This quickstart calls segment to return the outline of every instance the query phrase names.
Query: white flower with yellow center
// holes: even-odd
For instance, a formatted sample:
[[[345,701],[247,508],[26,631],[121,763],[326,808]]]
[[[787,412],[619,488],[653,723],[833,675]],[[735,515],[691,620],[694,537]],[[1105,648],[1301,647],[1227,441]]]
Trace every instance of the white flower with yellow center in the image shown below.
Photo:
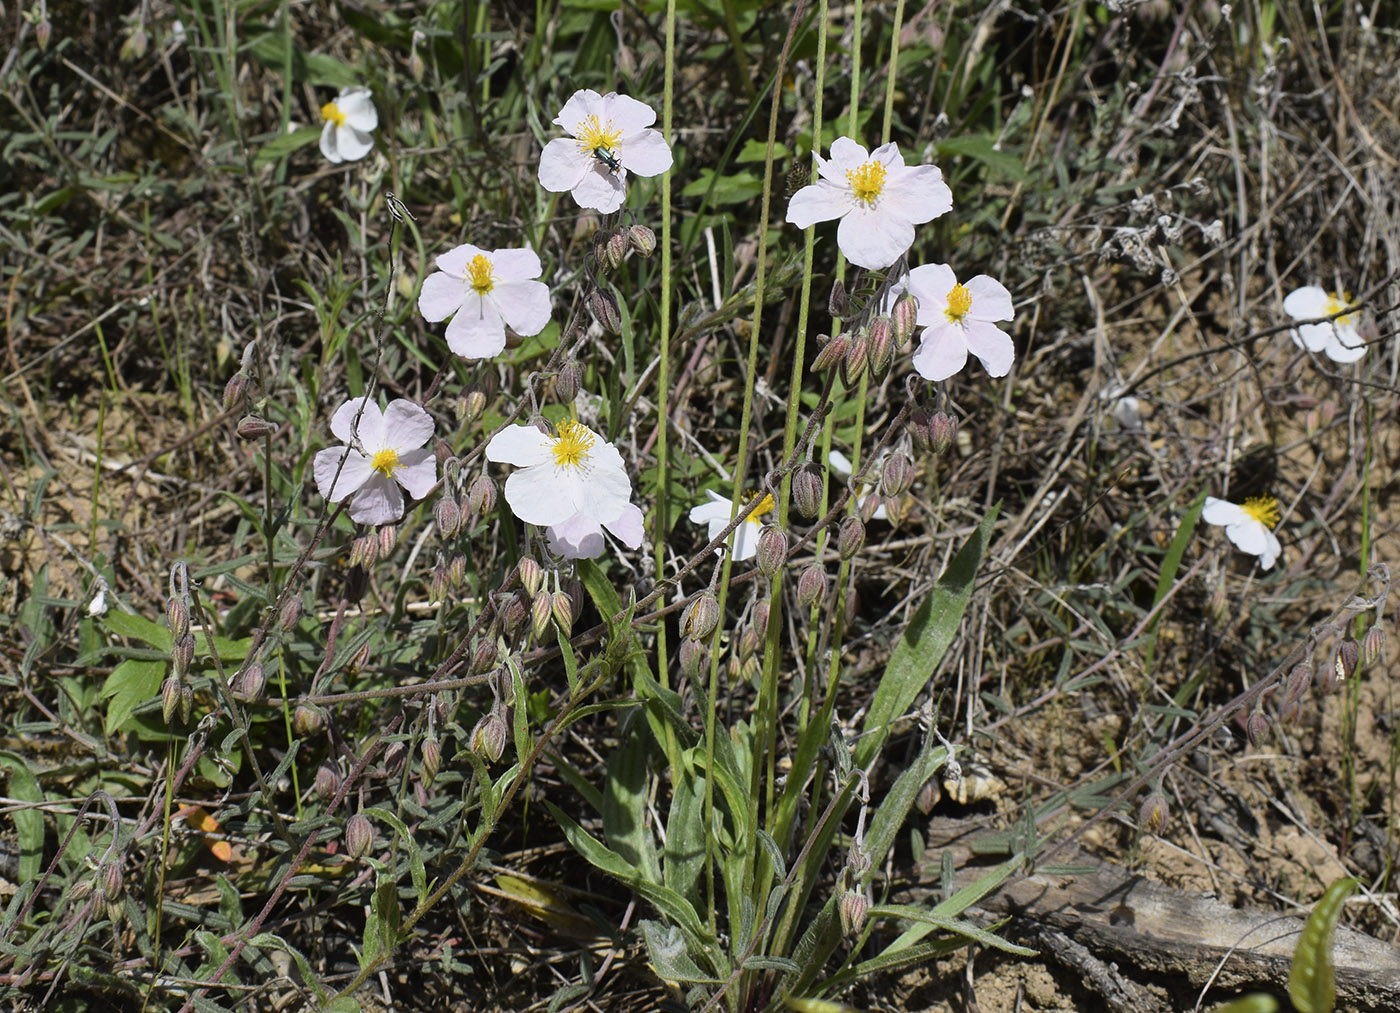
[[[436,483],[436,460],[432,451],[423,446],[433,436],[434,422],[420,405],[405,399],[395,399],[382,412],[376,404],[364,397],[347,400],[331,417],[331,432],[347,446],[323,449],[316,454],[313,470],[318,489],[329,502],[336,503],[353,494],[348,514],[354,521],[375,526],[400,520],[405,508],[400,486],[415,498],[424,498]]]
[[[1321,352],[1337,363],[1350,363],[1358,360],[1366,354],[1365,344],[1357,329],[1360,316],[1360,310],[1344,313],[1352,303],[1350,293],[1330,293],[1317,286],[1305,286],[1290,293],[1284,300],[1284,310],[1296,320],[1314,319],[1342,314],[1329,321],[1299,325],[1291,331],[1292,340],[1299,347],[1315,353]]]
[[[965,365],[969,351],[979,359],[990,375],[998,377],[1008,374],[1015,357],[1013,340],[995,324],[1015,318],[1009,290],[988,276],[978,275],[962,285],[949,265],[925,265],[914,269],[891,290],[890,300],[906,290],[918,300],[917,325],[925,328],[912,362],[918,373],[928,380],[941,381],[959,372]]]
[[[816,223],[841,218],[837,238],[840,249],[851,263],[869,269],[881,269],[891,265],[912,246],[915,224],[923,224],[952,209],[952,195],[936,165],[907,166],[895,142],[883,145],[871,153],[847,136],[832,142],[829,161],[815,154],[820,180],[799,190],[790,200],[786,220],[804,229]]]
[[[1281,544],[1271,529],[1279,523],[1280,515],[1277,500],[1269,496],[1248,498],[1242,506],[1214,497],[1207,497],[1201,516],[1208,524],[1225,526],[1227,538],[1243,552],[1260,557],[1260,567],[1264,570],[1270,569],[1281,554]]]
[[[605,96],[591,90],[576,91],[553,121],[572,136],[551,140],[543,150],[538,171],[540,185],[552,192],[571,192],[578,205],[608,214],[620,208],[625,198],[625,185],[628,172],[645,177],[657,176],[671,168],[673,161],[672,151],[662,135],[651,127],[657,116],[650,107],[636,99],[610,92]]]
[[[418,301],[419,312],[429,323],[453,317],[446,330],[446,340],[453,353],[469,359],[491,358],[506,347],[506,325],[522,337],[538,334],[550,320],[550,295],[548,287],[537,279],[543,271],[537,254],[526,248],[486,251],[467,243],[435,258],[438,271],[425,279]]]
[[[517,466],[504,485],[504,496],[515,515],[523,521],[541,526],[565,525],[580,519],[610,526],[619,521],[630,501],[631,484],[622,459],[615,446],[581,423],[569,419],[558,424],[555,436],[543,432],[532,425],[512,425],[497,433],[486,446],[487,460]]]
[[[324,156],[333,163],[360,160],[373,148],[372,133],[378,126],[377,112],[373,104],[371,91],[364,87],[351,87],[341,91],[336,100],[325,104],[320,111],[325,124],[320,137],[320,148]]]
[[[763,518],[774,511],[775,505],[772,494],[765,494],[761,502],[734,531],[729,538],[734,560],[740,561],[750,559],[756,554]],[[707,491],[709,502],[694,507],[689,512],[690,522],[706,524],[708,537],[712,539],[719,535],[730,522],[734,503],[712,491]],[[747,495],[740,509],[744,508],[758,494],[752,493]]]
[[[603,553],[606,545],[603,531],[604,527],[629,549],[636,550],[641,544],[644,532],[644,516],[641,509],[629,502],[611,522],[598,522],[580,513],[561,523],[547,526],[546,533],[549,549],[557,555],[570,559],[595,558]]]

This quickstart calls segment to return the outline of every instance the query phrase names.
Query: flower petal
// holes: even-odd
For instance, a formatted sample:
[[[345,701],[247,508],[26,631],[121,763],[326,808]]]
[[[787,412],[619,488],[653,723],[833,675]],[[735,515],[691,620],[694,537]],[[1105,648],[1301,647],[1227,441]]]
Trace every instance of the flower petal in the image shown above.
[[[908,275],[908,291],[918,300],[917,325],[926,327],[947,321],[946,313],[949,294],[957,284],[956,275],[948,264],[931,264],[913,268]]]
[[[466,284],[461,277],[438,271],[428,276],[424,281],[418,300],[418,310],[427,322],[440,322],[458,311],[462,306],[467,289]]]
[[[604,526],[629,549],[635,550],[641,545],[644,534],[644,515],[640,508],[629,502],[618,517]]]
[[[990,376],[999,377],[1008,375],[1015,358],[1015,349],[1012,339],[992,323],[969,318],[964,324],[964,338],[968,350],[979,359]]]
[[[945,323],[927,328],[922,334],[920,344],[912,358],[912,364],[917,372],[926,379],[933,381],[945,380],[960,371],[966,363],[968,348],[962,329],[958,324]]]
[[[794,194],[789,203],[785,221],[804,229],[818,222],[827,221],[844,216],[856,206],[857,202],[849,188],[844,188],[826,180],[822,180],[817,183],[803,187]]]
[[[751,558],[756,554],[757,546],[762,530],[761,524],[749,519],[739,525],[731,537],[733,548],[733,557],[735,561],[743,561]]]
[[[1268,547],[1268,529],[1260,522],[1250,517],[1239,522],[1227,525],[1226,532],[1228,539],[1242,551],[1252,555],[1262,555]]]
[[[432,450],[425,448],[419,448],[402,453],[399,458],[399,465],[394,472],[394,479],[416,499],[423,499],[430,493],[437,481],[436,458]]]
[[[404,515],[404,500],[398,485],[382,474],[375,472],[356,493],[349,507],[350,517],[356,522],[369,525],[380,525],[397,521]]]
[[[483,298],[472,291],[466,299],[460,311],[455,314],[449,323],[445,333],[446,340],[453,353],[468,359],[482,359],[494,357],[505,348],[505,330],[501,315],[493,300]]]
[[[592,166],[573,187],[571,192],[575,200],[581,207],[593,209],[605,214],[614,212],[621,207],[625,197],[625,171],[613,174],[605,165],[592,159]]]
[[[549,548],[557,555],[570,559],[595,558],[603,553],[605,544],[601,525],[579,514],[557,524],[548,526],[546,530]]]
[[[871,158],[866,148],[849,137],[842,136],[836,139],[831,145],[829,158],[831,174],[821,173],[826,178],[845,183],[845,171],[855,169]]]
[[[727,524],[732,512],[732,502],[709,491],[710,502],[697,505],[689,511],[688,517],[691,522],[709,524],[719,520],[721,529]]]
[[[889,180],[880,197],[880,208],[914,224],[923,224],[951,210],[953,205],[951,190],[943,180],[941,172],[935,165],[918,165],[890,171]]]
[[[377,404],[364,397],[348,399],[332,416],[330,427],[333,434],[345,444],[354,444],[357,440],[365,447],[383,448],[383,414]]]
[[[1014,307],[1009,291],[998,281],[986,275],[977,275],[964,284],[972,297],[971,312],[972,319],[987,321],[1008,321],[1014,319],[1015,314]]]
[[[831,469],[840,475],[848,477],[852,474],[853,468],[852,462],[839,450],[833,449],[829,452],[828,461]]]
[[[1239,505],[1217,498],[1207,496],[1201,516],[1207,523],[1218,526],[1238,524],[1250,519],[1248,514]]]
[[[524,337],[538,334],[549,323],[551,315],[550,296],[549,289],[544,283],[536,281],[516,281],[497,284],[492,293],[497,310],[510,328]]]
[[[567,138],[556,138],[548,143],[543,150],[538,170],[538,180],[545,189],[552,192],[570,192],[591,168],[594,159],[580,151],[576,142]]]
[[[1265,549],[1260,557],[1260,566],[1262,570],[1268,570],[1274,565],[1281,553],[1282,547],[1274,532],[1265,530],[1266,542]]]
[[[429,413],[418,404],[410,400],[401,398],[390,402],[384,413],[385,446],[393,449],[402,455],[407,451],[422,447],[433,435],[435,425]]]
[[[513,513],[522,521],[542,526],[561,524],[580,512],[567,482],[561,482],[560,469],[550,465],[522,468],[509,475],[504,488],[504,495]]]
[[[364,157],[373,148],[373,140],[372,135],[358,130],[348,124],[336,127],[336,148],[344,160],[351,161],[356,161]]]
[[[319,493],[331,503],[337,503],[360,488],[373,473],[370,459],[352,448],[343,446],[324,449],[318,452],[313,463],[313,471]]]
[[[553,449],[554,440],[532,425],[511,425],[496,434],[487,444],[485,455],[489,461],[514,465],[518,467],[532,467],[553,463]]]
[[[469,263],[478,255],[491,256],[488,252],[472,244],[462,244],[434,258],[439,270],[462,281],[467,280]]]
[[[345,117],[347,124],[361,132],[368,133],[376,129],[378,125],[377,111],[372,100],[372,92],[367,87],[356,87],[342,91],[336,101],[337,106]]]
[[[493,279],[497,282],[510,282],[537,279],[541,276],[543,269],[539,258],[535,251],[527,248],[509,248],[492,251],[489,256],[492,266]]]
[[[1302,325],[1294,329],[1292,333],[1294,337],[1295,343],[1311,352],[1322,352],[1333,339],[1334,335],[1332,325],[1327,323]]]
[[[585,477],[581,475],[573,485],[574,503],[578,510],[590,518],[603,523],[605,518],[615,519],[630,501],[632,489],[629,476],[623,468],[593,467]],[[576,473],[578,469],[565,469]]]
[[[339,163],[343,161],[335,145],[335,132],[336,128],[334,123],[327,121],[324,125],[320,137],[319,146],[323,156],[333,163]]]
[[[652,129],[646,129],[638,133],[635,137],[629,136],[625,138],[620,156],[620,160],[627,170],[641,177],[653,177],[671,169],[674,161],[672,150],[660,132]]]
[[[1295,319],[1307,319],[1327,316],[1327,292],[1318,286],[1305,286],[1291,292],[1284,298],[1283,305],[1285,312]]]
[[[602,100],[600,118],[611,122],[614,127],[621,130],[626,141],[631,142],[631,134],[650,128],[656,120],[656,113],[649,105],[629,96],[609,92]]]
[[[851,263],[872,270],[885,268],[896,262],[911,246],[914,238],[914,230],[909,221],[897,214],[886,214],[881,206],[872,209],[857,205],[840,222],[837,235],[838,245]]]
[[[1325,349],[1325,355],[1334,362],[1343,363],[1355,362],[1365,356],[1367,349],[1354,327],[1344,326],[1335,329]]]
[[[572,134],[576,134],[579,124],[589,116],[602,113],[603,98],[599,93],[590,89],[582,89],[575,92],[566,102],[553,122]]]

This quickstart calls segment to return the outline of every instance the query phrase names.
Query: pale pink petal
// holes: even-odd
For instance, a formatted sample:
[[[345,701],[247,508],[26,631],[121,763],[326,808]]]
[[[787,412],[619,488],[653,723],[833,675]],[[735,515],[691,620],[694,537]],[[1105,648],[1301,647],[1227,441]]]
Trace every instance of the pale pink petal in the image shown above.
[[[320,137],[319,145],[322,153],[328,160],[334,163],[339,163],[343,161],[335,146],[335,132],[336,128],[334,123],[327,121],[324,125]]]
[[[972,297],[970,316],[975,319],[986,321],[1006,321],[1014,319],[1014,307],[1009,291],[999,282],[987,275],[977,275],[964,284]]]
[[[329,502],[336,503],[360,488],[374,472],[370,459],[352,448],[342,446],[324,449],[318,452],[313,463],[313,471],[318,490]]]
[[[842,187],[824,179],[817,183],[806,186],[796,192],[789,202],[786,217],[787,222],[804,229],[816,223],[842,217],[852,210],[858,203],[848,187]]]
[[[399,455],[399,465],[394,471],[394,479],[416,499],[422,499],[427,496],[437,482],[436,458],[432,450],[425,448],[419,448]]]
[[[620,155],[620,160],[627,170],[642,177],[652,177],[668,171],[673,166],[673,153],[660,132],[650,129],[642,131],[634,137],[630,136],[625,137]]]
[[[600,118],[605,122],[609,121],[623,133],[625,141],[630,142],[632,134],[643,130],[652,126],[656,119],[656,113],[650,106],[632,97],[614,93],[610,93],[602,98]]]
[[[1304,286],[1288,294],[1283,301],[1285,312],[1295,319],[1308,319],[1327,316],[1328,292],[1317,286]]]
[[[473,359],[492,358],[505,348],[505,328],[499,311],[492,300],[483,298],[474,292],[470,292],[461,309],[448,324],[445,337],[452,352],[464,358]]]
[[[364,157],[373,148],[373,139],[371,135],[358,130],[348,124],[336,127],[336,148],[344,160],[351,161],[356,161]]]
[[[418,310],[427,322],[438,322],[450,316],[461,308],[468,286],[461,276],[454,276],[445,272],[439,271],[428,276],[424,281],[418,300]]]
[[[510,282],[537,279],[542,275],[542,267],[539,257],[533,250],[526,248],[495,249],[489,256],[492,264],[493,279],[498,282]]]
[[[1249,514],[1238,505],[1218,498],[1207,496],[1201,516],[1207,523],[1214,525],[1232,525],[1239,524],[1251,519]]]
[[[548,526],[546,532],[550,550],[556,554],[568,559],[595,558],[603,553],[605,544],[601,525],[577,513],[564,522]]]
[[[353,444],[358,439],[363,446],[382,447],[384,427],[382,413],[378,405],[364,397],[349,399],[339,407],[332,417],[330,427],[333,434],[344,443]]]
[[[575,200],[581,207],[593,209],[605,214],[611,213],[620,208],[625,198],[625,170],[615,174],[594,158],[592,166],[573,187],[571,192]]]
[[[401,455],[408,450],[421,447],[432,437],[435,426],[430,414],[417,403],[407,399],[394,399],[384,411],[385,446],[393,449]]]
[[[381,473],[374,472],[366,483],[357,490],[348,511],[351,518],[358,523],[369,525],[380,525],[395,522],[403,516],[404,502],[399,486]]]
[[[504,495],[513,513],[523,521],[541,526],[562,524],[579,512],[571,483],[558,473],[565,470],[573,473],[575,469],[555,468],[551,465],[521,468],[510,475],[504,487]]]
[[[372,93],[368,88],[358,87],[342,91],[336,102],[348,125],[364,133],[370,133],[378,127],[377,111],[372,100]]]
[[[549,322],[551,314],[549,289],[544,283],[536,281],[517,281],[497,284],[492,293],[497,309],[507,325],[519,335],[528,336],[538,334]]]
[[[918,373],[926,379],[933,381],[942,381],[959,372],[965,366],[967,355],[967,344],[961,327],[957,324],[945,323],[928,327],[923,333],[919,347],[912,358],[912,364]]]
[[[603,97],[598,93],[590,89],[584,89],[575,92],[567,101],[553,122],[572,134],[576,134],[579,124],[589,116],[601,113],[603,106]]]
[[[574,140],[566,138],[556,138],[548,143],[543,150],[538,170],[538,180],[545,189],[552,192],[570,192],[590,170],[595,159],[581,151]]]
[[[629,502],[618,517],[604,526],[629,549],[637,549],[641,544],[644,533],[644,515],[640,508]]]
[[[997,377],[1005,376],[1010,370],[1015,358],[1014,344],[1011,338],[992,323],[968,318],[964,323],[964,337],[967,349],[979,359],[990,376]]]
[[[890,266],[908,250],[914,239],[913,226],[904,218],[887,214],[878,206],[872,209],[859,204],[841,219],[837,234],[838,246],[852,264],[869,269],[880,269]]]
[[[462,244],[436,257],[435,262],[439,270],[464,282],[467,277],[469,264],[477,255],[487,255],[490,260],[490,256],[486,251],[471,244]]]
[[[554,440],[532,425],[510,425],[495,435],[488,443],[485,453],[488,460],[526,468],[553,463],[553,450]]]

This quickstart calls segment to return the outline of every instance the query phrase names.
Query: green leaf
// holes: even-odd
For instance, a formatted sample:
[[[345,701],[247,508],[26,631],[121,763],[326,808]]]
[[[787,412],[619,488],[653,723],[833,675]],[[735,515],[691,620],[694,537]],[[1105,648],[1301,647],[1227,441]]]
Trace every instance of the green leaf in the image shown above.
[[[734,159],[735,163],[765,163],[767,158],[767,143],[754,138],[750,138],[745,141],[743,146]],[[788,158],[791,153],[787,146],[779,142],[775,142],[773,154],[775,160]]]
[[[914,699],[923,691],[957,632],[970,596],[979,563],[988,543],[998,512],[998,506],[994,506],[948,566],[946,571],[915,614],[895,648],[871,703],[855,753],[855,766],[865,769],[888,738],[890,723],[907,712]]]
[[[260,167],[275,163],[300,149],[316,142],[322,132],[318,127],[304,127],[298,130],[277,137],[258,148],[254,155],[254,165]]]
[[[701,197],[709,193],[710,202],[714,204],[727,204],[747,202],[762,193],[762,179],[748,170],[719,177],[713,169],[701,169],[697,177],[682,190],[682,197]]]
[[[991,176],[1017,182],[1025,182],[1030,178],[1023,167],[1021,158],[1011,152],[997,149],[994,140],[988,135],[966,135],[944,139],[936,143],[935,150],[940,161],[948,157],[967,157],[981,162],[989,168]]]
[[[984,945],[1022,956],[1036,956],[1036,951],[1009,942],[971,923],[941,916],[929,910],[909,905],[877,905],[869,908],[868,917],[897,918],[952,932]]]
[[[652,920],[644,920],[640,925],[651,961],[660,977],[665,981],[694,982],[717,984],[722,980],[702,971],[687,951],[685,937],[677,927]]]
[[[1213,1007],[1210,1013],[1276,1013],[1278,1007],[1277,1000],[1271,996],[1261,993],[1253,993],[1238,998],[1219,1006]]]
[[[20,883],[33,882],[39,877],[42,863],[44,839],[44,825],[43,814],[39,809],[15,806],[10,814],[14,824],[19,850],[18,879]],[[25,760],[16,753],[0,751],[0,765],[8,769],[10,773],[7,794],[13,799],[25,802],[41,803],[44,799],[43,791],[35,775]]]
[[[648,739],[640,731],[640,721],[633,721],[623,745],[609,756],[602,800],[602,814],[605,839],[609,847],[654,883],[662,883],[661,870],[652,838],[647,828],[646,814],[647,794]],[[634,708],[632,717],[640,717]]]
[[[1162,567],[1152,603],[1153,609],[1165,597],[1174,582],[1185,551],[1202,512],[1206,494],[1203,490],[1193,502],[1182,519],[1174,536],[1163,558]],[[1144,667],[1147,672],[1151,672],[1155,648],[1157,626],[1161,618],[1160,612],[1152,620],[1148,628],[1148,640],[1144,653]]]
[[[371,901],[371,910],[365,924],[361,960],[362,967],[367,967],[380,955],[391,950],[396,943],[401,914],[396,885],[391,876],[381,871]]]
[[[106,735],[114,735],[125,725],[133,710],[141,704],[158,696],[166,666],[165,662],[128,659],[117,666],[108,676],[103,685],[100,696],[109,701],[105,716]]]
[[[115,610],[111,610],[104,619],[104,624],[108,630],[120,636],[140,641],[168,654],[172,648],[172,639],[166,627],[143,617]]]
[[[1333,883],[1318,902],[1307,921],[1295,950],[1288,983],[1289,996],[1298,1013],[1332,1013],[1336,1000],[1335,976],[1330,957],[1332,937],[1345,901],[1361,885],[1358,879],[1347,877]]]

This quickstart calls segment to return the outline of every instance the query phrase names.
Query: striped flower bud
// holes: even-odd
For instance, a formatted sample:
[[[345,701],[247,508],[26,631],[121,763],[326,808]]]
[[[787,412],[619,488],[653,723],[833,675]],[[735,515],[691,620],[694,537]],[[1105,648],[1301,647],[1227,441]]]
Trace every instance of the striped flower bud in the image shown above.
[[[848,890],[842,895],[838,908],[843,934],[847,936],[858,936],[862,931],[868,915],[869,901],[864,891]]]
[[[841,523],[838,538],[838,550],[842,560],[849,560],[857,554],[864,545],[866,537],[865,526],[858,517],[848,515]]]
[[[793,473],[791,485],[792,502],[803,517],[814,518],[820,510],[823,487],[823,480],[820,472],[813,464],[807,464],[800,467]]]
[[[227,382],[223,393],[223,406],[226,411],[231,409],[242,402],[248,391],[249,385],[249,378],[240,370],[234,374]]]
[[[1360,657],[1360,665],[1367,668],[1381,659],[1386,638],[1385,629],[1377,623],[1368,629],[1361,644]]]
[[[619,230],[610,235],[605,244],[605,254],[609,267],[614,270],[620,268],[630,247],[630,238],[627,230]]]
[[[589,310],[605,332],[611,335],[617,335],[621,333],[622,325],[622,319],[616,299],[609,290],[594,290],[588,297]]]
[[[531,556],[523,556],[517,564],[517,577],[528,595],[533,598],[538,593],[544,578],[544,572],[538,563]]]
[[[450,539],[455,535],[461,524],[461,512],[456,501],[448,496],[440,496],[434,507],[434,519],[440,535],[443,539]]]
[[[1246,734],[1251,746],[1257,749],[1263,747],[1268,741],[1271,730],[1271,722],[1267,715],[1260,711],[1255,711],[1249,717],[1246,724]]]
[[[248,441],[260,439],[276,431],[276,426],[256,414],[247,414],[239,421],[236,431],[239,438]]]
[[[928,425],[929,447],[934,454],[942,455],[955,443],[958,433],[958,424],[956,418],[944,412],[940,411],[934,413],[930,418]]]
[[[345,835],[346,851],[351,858],[358,861],[370,852],[374,842],[374,831],[371,822],[363,813],[356,813],[347,820]]]
[[[180,679],[173,675],[168,677],[163,681],[161,690],[162,712],[162,718],[165,724],[172,725],[180,705],[181,687]]]
[[[1352,677],[1358,666],[1360,655],[1360,647],[1355,639],[1348,637],[1339,644],[1335,662],[1339,679],[1344,682]]]
[[[694,598],[681,614],[680,629],[682,636],[698,640],[708,639],[718,624],[720,617],[720,608],[716,597],[707,590]]]
[[[455,590],[461,587],[465,579],[466,558],[460,554],[456,554],[447,562],[446,571],[446,578],[449,586]]]
[[[770,614],[770,607],[768,601],[758,601],[754,607],[751,623],[752,627],[762,635],[765,635],[768,627]]]
[[[477,389],[472,389],[462,396],[459,413],[461,420],[466,423],[471,423],[482,415],[487,401],[485,393]]]
[[[1159,834],[1166,824],[1168,816],[1167,800],[1161,792],[1153,791],[1147,795],[1139,809],[1138,818],[1138,826],[1143,833],[1155,835]]]
[[[318,733],[324,728],[325,720],[325,714],[319,706],[308,703],[299,703],[294,711],[292,725],[294,734],[298,737],[309,737]]]
[[[573,623],[574,611],[572,598],[568,592],[562,590],[554,593],[552,597],[551,612],[555,623],[566,637],[570,636]]]
[[[657,246],[657,240],[654,231],[648,227],[638,224],[633,224],[628,231],[628,237],[631,247],[639,254],[644,257],[650,257],[654,252]]]
[[[279,626],[284,631],[289,632],[297,626],[303,614],[304,606],[300,595],[293,595],[284,602],[279,614]]]
[[[440,768],[441,756],[441,747],[439,741],[433,736],[428,736],[423,741],[420,748],[421,756],[421,780],[424,787],[430,787],[435,779]]]
[[[510,595],[499,607],[502,626],[508,635],[514,635],[530,620],[531,610],[528,597],[522,593]]]
[[[869,328],[867,360],[873,379],[877,381],[882,380],[887,372],[892,361],[895,350],[895,341],[890,317],[882,315],[872,321]]]
[[[496,644],[488,637],[479,641],[474,649],[471,660],[470,668],[471,674],[484,674],[494,668],[497,662],[499,654]]]
[[[486,514],[492,511],[496,503],[497,491],[495,483],[488,476],[482,475],[473,482],[468,491],[468,502],[473,514],[478,516]]]
[[[775,525],[764,525],[761,530],[755,553],[756,566],[765,577],[772,579],[781,571],[786,562],[788,547],[788,539],[784,532]]]
[[[543,591],[533,597],[530,610],[531,636],[535,641],[541,640],[552,619],[554,597],[549,591]]]
[[[339,771],[330,763],[322,763],[318,768],[313,783],[313,792],[317,798],[324,802],[332,798],[339,789],[342,781]]]
[[[556,377],[555,388],[558,399],[562,404],[569,404],[573,403],[581,387],[583,376],[582,366],[575,360],[566,361],[561,367]]]
[[[255,659],[246,664],[237,674],[234,679],[232,692],[235,700],[244,703],[253,703],[261,699],[266,683],[266,677],[262,664]]]
[[[904,455],[897,452],[887,457],[882,467],[882,488],[885,496],[892,497],[903,495],[912,486],[913,474],[912,462]]]
[[[917,299],[906,291],[900,295],[896,300],[891,313],[892,330],[898,347],[902,348],[910,340],[916,327],[918,306]]]
[[[1290,672],[1285,684],[1285,700],[1292,702],[1300,700],[1312,684],[1313,680],[1313,673],[1311,665],[1305,662],[1294,666]]]
[[[493,763],[499,761],[504,752],[508,731],[504,717],[494,709],[478,721],[472,732],[470,740],[470,749],[486,760]]]
[[[817,336],[820,347],[811,367],[814,372],[823,373],[843,362],[850,347],[850,338],[845,334],[838,334],[837,336],[826,338],[823,344],[823,336]]]
[[[195,638],[187,631],[184,636],[175,641],[172,650],[172,665],[176,675],[182,677],[187,674],[193,662],[195,653]]]
[[[397,529],[392,525],[384,525],[377,530],[378,548],[378,558],[385,559],[391,554],[397,539]]]
[[[855,389],[868,366],[868,357],[870,344],[867,332],[863,330],[855,333],[851,340],[850,346],[840,364],[840,374],[843,385],[849,390]]]
[[[104,900],[109,903],[114,903],[120,899],[124,889],[122,868],[120,860],[105,862],[99,867],[97,877],[99,890]]]
[[[177,596],[169,598],[166,606],[167,618],[167,623],[173,641],[181,639],[189,633],[190,622],[188,605],[183,597]]]
[[[799,578],[797,593],[797,598],[800,605],[807,608],[815,607],[824,599],[827,589],[827,578],[824,570],[820,564],[811,564],[805,568]]]
[[[684,638],[681,643],[679,650],[679,658],[680,670],[685,677],[692,680],[696,679],[700,673],[708,664],[708,650],[704,643],[690,638]]]

